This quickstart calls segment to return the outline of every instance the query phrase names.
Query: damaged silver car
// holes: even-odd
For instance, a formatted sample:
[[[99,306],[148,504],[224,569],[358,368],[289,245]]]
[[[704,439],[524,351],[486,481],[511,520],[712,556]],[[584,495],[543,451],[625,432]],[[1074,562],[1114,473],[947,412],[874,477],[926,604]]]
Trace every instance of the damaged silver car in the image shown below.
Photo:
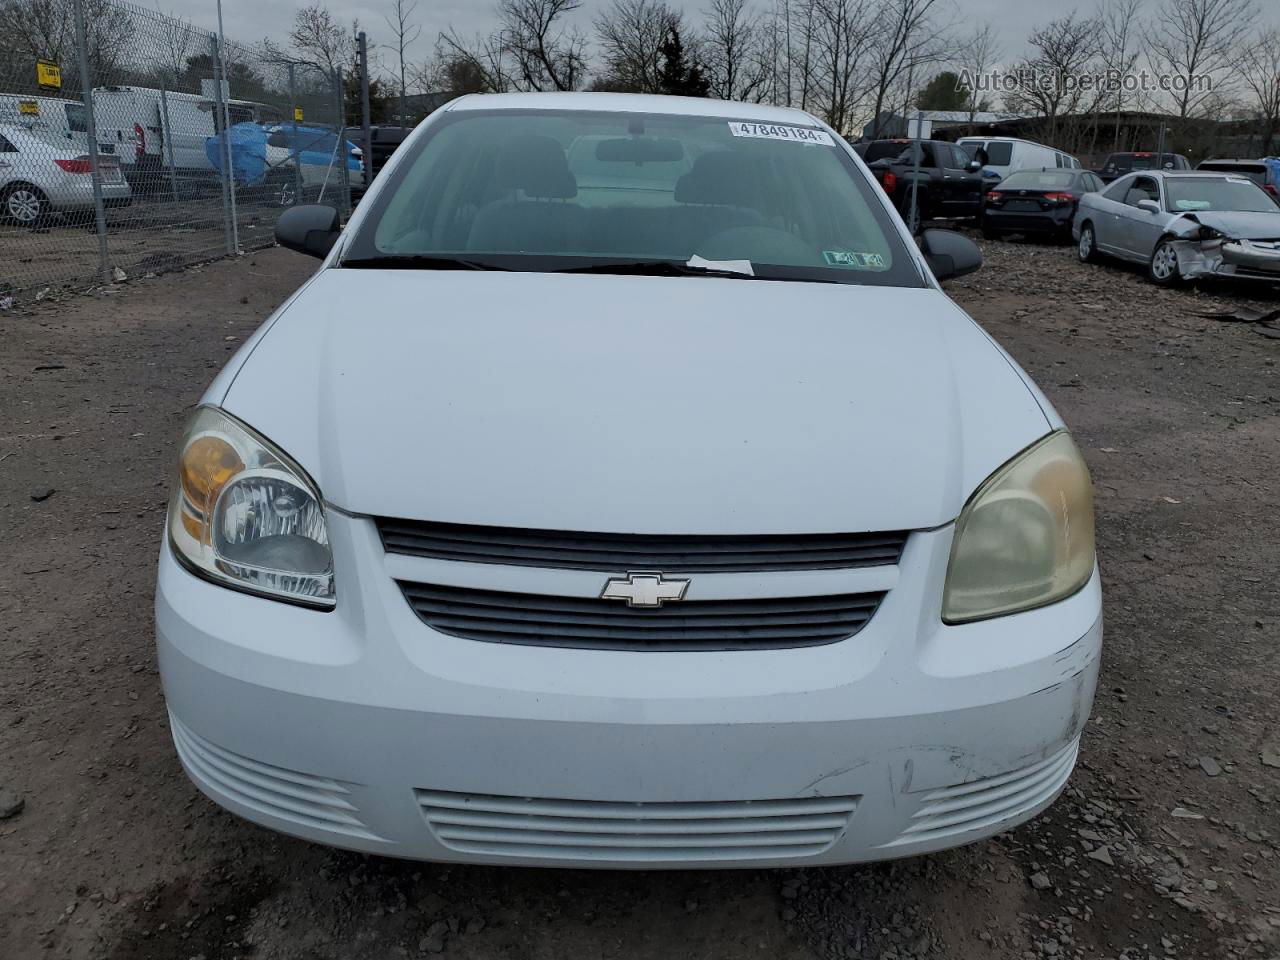
[[[1164,287],[1204,277],[1232,277],[1280,281],[1280,204],[1255,183],[1241,176],[1180,171],[1142,171],[1117,179],[1105,191],[1082,196],[1071,228],[1080,261],[1093,261],[1104,255],[1147,264],[1149,279]]]

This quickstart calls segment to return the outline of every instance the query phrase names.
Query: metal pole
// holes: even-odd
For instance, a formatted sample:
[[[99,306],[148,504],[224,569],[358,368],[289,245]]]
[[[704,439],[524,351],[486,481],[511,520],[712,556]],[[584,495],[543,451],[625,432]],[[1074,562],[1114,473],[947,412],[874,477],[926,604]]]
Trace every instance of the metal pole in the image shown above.
[[[340,193],[339,209],[345,215],[349,215],[351,208],[351,191],[348,164],[349,155],[346,136],[345,95],[341,67],[334,70],[334,80],[339,118],[337,127],[338,141],[335,150],[338,160],[338,170]]]
[[[235,244],[232,232],[233,219],[229,178],[230,174],[227,157],[230,149],[224,149],[222,160],[219,164],[220,170],[220,184],[222,192],[224,235],[225,243],[228,254],[235,254]],[[215,97],[213,106],[215,122],[215,128],[220,128],[219,134],[225,142],[229,139],[222,113],[217,109],[221,100],[222,80],[217,34],[210,34],[211,60],[214,75]]]
[[[161,89],[161,104],[163,116],[163,132],[168,158],[170,177],[173,199],[176,203],[179,199],[179,195],[176,177],[176,167],[173,150],[173,138],[170,117],[167,105],[167,92],[162,82]]]
[[[912,179],[910,191],[910,201],[908,219],[909,229],[917,217],[917,189],[919,177],[919,166],[921,158],[921,138],[922,116],[921,111],[917,110],[915,135],[913,145],[913,156]]]
[[[234,254],[240,254],[236,194],[232,155],[228,103],[230,88],[224,53],[225,49],[225,37],[223,29],[222,6],[221,0],[217,0],[218,29],[217,42],[222,77],[225,87],[220,84],[218,92],[222,107],[225,148],[227,164],[233,248],[230,252]]]
[[[92,90],[92,80],[89,69],[87,50],[85,15],[82,0],[74,0],[75,24],[82,98],[86,112],[86,129],[88,153],[90,159],[96,230],[99,250],[100,273],[104,282],[109,282],[112,278],[110,268],[105,214]]]
[[[303,185],[301,176],[300,153],[298,138],[297,111],[298,107],[295,82],[296,64],[290,62],[288,66],[288,75],[289,93],[292,115],[292,156],[295,185],[295,203],[303,203]]]
[[[1163,123],[1159,126],[1156,157],[1156,170],[1163,170],[1164,140],[1165,142],[1165,127]]]
[[[365,182],[363,188],[367,189],[372,179],[373,167],[372,135],[370,117],[370,100],[366,35],[362,30],[358,35],[362,120],[362,137],[364,150],[363,159]]]

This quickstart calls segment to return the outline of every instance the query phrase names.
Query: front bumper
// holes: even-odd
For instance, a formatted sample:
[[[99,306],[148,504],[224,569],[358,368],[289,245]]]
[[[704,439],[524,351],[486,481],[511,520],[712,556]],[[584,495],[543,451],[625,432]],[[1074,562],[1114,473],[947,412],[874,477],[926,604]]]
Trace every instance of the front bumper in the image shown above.
[[[1208,241],[1190,240],[1175,240],[1172,245],[1177,254],[1181,276],[1187,280],[1205,277],[1225,277],[1247,279],[1280,280],[1280,241],[1274,240],[1221,239]]]
[[[873,860],[927,852],[981,839],[1033,816],[1055,799],[1071,771],[1096,684],[1102,633],[1097,573],[1079,594],[1050,607],[976,624],[944,626],[935,608],[950,546],[951,529],[912,535],[899,567],[752,576],[753,587],[774,591],[779,577],[823,593],[879,582],[890,590],[871,622],[853,638],[826,646],[785,650],[713,652],[635,652],[494,645],[437,634],[417,619],[392,579],[539,578],[565,584],[603,577],[386,556],[370,521],[331,513],[330,533],[338,564],[339,608],[327,614],[236,593],[195,578],[163,547],[156,603],[159,661],[179,754],[190,779],[221,806],[268,827],[328,844],[381,854],[440,861],[600,867],[811,865]],[[745,578],[729,573],[694,578],[713,593]]]

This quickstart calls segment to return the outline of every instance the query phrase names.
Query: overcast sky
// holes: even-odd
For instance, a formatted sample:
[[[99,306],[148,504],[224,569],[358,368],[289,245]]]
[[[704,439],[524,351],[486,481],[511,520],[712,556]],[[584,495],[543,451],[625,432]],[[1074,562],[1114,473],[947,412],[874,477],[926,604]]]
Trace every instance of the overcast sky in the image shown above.
[[[1054,0],[959,0],[953,4],[951,15],[967,29],[989,19],[998,31],[1004,61],[1014,61],[1024,50],[1026,36],[1035,25],[1066,14],[1072,7]],[[422,26],[422,36],[411,49],[409,59],[418,63],[430,55],[437,33],[452,26],[465,36],[487,31],[493,26],[492,0],[419,0],[416,19]],[[223,14],[226,37],[242,44],[253,44],[264,38],[283,39],[289,31],[295,12],[304,3],[287,0],[223,0]],[[374,44],[389,44],[394,38],[385,18],[392,12],[392,0],[329,0],[329,9],[343,19],[358,18]],[[215,0],[159,0],[158,7],[212,31],[217,25]],[[582,0],[582,7],[574,16],[574,22],[590,35],[592,19],[610,4],[610,0]],[[672,6],[684,10],[687,16],[697,21],[707,0],[669,0]],[[1280,2],[1261,0],[1262,21],[1280,22]],[[378,60],[388,67],[394,58],[385,49]],[[1091,11],[1095,5],[1089,0],[1078,5],[1080,12]],[[758,5],[762,10],[767,4],[762,0]],[[1149,7],[1159,0],[1148,0]]]

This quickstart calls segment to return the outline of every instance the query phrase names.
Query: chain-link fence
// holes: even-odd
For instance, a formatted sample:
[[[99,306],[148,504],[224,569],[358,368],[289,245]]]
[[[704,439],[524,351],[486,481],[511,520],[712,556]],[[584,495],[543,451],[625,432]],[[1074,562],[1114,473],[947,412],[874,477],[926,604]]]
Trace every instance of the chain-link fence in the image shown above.
[[[197,29],[185,22],[115,0],[0,0],[0,304],[165,270],[270,244],[279,211],[300,202],[328,202],[348,214],[353,190],[362,187],[363,167],[356,136],[343,127],[343,75],[306,64],[283,62]]]

